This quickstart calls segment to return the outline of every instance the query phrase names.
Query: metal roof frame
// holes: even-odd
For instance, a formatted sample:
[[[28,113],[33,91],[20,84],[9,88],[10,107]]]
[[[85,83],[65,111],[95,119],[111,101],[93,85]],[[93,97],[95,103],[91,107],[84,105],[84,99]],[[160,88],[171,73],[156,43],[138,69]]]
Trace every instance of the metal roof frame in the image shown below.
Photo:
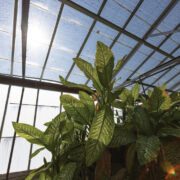
[[[135,70],[128,77],[120,86],[126,87],[133,84],[137,82],[142,85],[148,87],[143,90],[146,90],[150,87],[155,87],[154,84],[158,81],[165,75],[172,70],[175,65],[180,64],[179,60],[180,57],[174,57],[173,54],[180,48],[180,44],[170,53],[165,52],[164,50],[160,49],[165,42],[171,38],[173,32],[177,31],[180,26],[180,24],[177,25],[172,32],[169,33],[161,43],[157,46],[153,45],[147,41],[147,38],[154,35],[152,33],[157,27],[171,11],[174,7],[177,4],[178,0],[171,1],[161,14],[150,27],[149,29],[142,38],[140,38],[132,33],[128,32],[126,28],[140,7],[144,0],[139,0],[139,1],[122,28],[100,16],[106,4],[107,0],[103,0],[97,14],[92,12],[76,3],[70,0],[58,0],[62,2],[61,3],[59,11],[51,38],[46,56],[41,73],[40,77],[38,81],[26,78],[26,58],[27,42],[28,20],[29,16],[30,0],[22,1],[22,17],[21,21],[22,39],[22,78],[20,78],[13,76],[14,60],[16,37],[17,16],[18,8],[18,0],[15,0],[14,6],[13,27],[12,40],[11,63],[10,75],[8,76],[0,74],[0,83],[9,85],[8,87],[6,100],[4,112],[1,125],[0,134],[0,138],[1,140],[7,110],[12,86],[21,86],[22,90],[16,122],[20,122],[19,121],[24,93],[25,87],[37,89],[37,93],[36,100],[35,110],[33,122],[33,126],[35,126],[37,118],[37,113],[39,98],[39,93],[41,89],[53,91],[73,93],[77,93],[82,89],[76,88],[71,88],[54,82],[52,83],[43,81],[43,77],[46,67],[56,34],[57,30],[61,17],[63,11],[64,5],[66,5],[92,18],[93,22],[76,56],[79,57],[89,38],[92,32],[97,21],[102,23],[107,26],[119,32],[118,33],[110,45],[110,50],[115,44],[122,33],[138,42],[137,44],[131,51],[127,56],[125,61],[123,65],[120,70],[121,70],[142,45],[143,44],[153,50]],[[156,52],[165,55],[165,58],[154,68],[132,79],[130,79],[153,55]],[[9,159],[6,176],[6,180],[10,179],[9,178],[11,165],[16,137],[16,133],[14,133],[13,138]],[[165,72],[159,77],[151,84],[146,83],[142,82],[144,79],[163,71]],[[167,91],[171,92],[180,85],[180,81],[171,86]],[[75,63],[73,63],[68,72],[65,78],[67,80],[72,73]],[[31,162],[30,157],[32,153],[32,144],[30,148],[28,164],[27,170],[31,170],[30,169]],[[180,75],[180,72],[179,72],[164,83],[167,84],[175,78]],[[169,57],[171,60],[165,63],[164,63]],[[89,80],[87,80],[85,84],[89,84]],[[180,91],[180,88],[176,90]]]

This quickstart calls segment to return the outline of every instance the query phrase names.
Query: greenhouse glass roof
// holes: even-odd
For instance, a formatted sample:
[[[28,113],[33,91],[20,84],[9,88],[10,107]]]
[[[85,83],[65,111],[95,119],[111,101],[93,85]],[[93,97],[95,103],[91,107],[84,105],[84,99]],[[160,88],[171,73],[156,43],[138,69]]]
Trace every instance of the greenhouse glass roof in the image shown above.
[[[35,158],[30,162],[28,154],[37,147],[31,146],[24,140],[19,137],[16,138],[11,123],[12,121],[27,122],[35,125],[42,129],[44,122],[48,121],[58,113],[60,109],[59,97],[60,93],[59,90],[71,93],[75,92],[60,86],[59,75],[70,81],[77,83],[86,84],[92,87],[92,83],[84,75],[74,64],[72,58],[77,57],[81,57],[94,65],[96,46],[98,40],[109,46],[114,54],[116,62],[126,55],[126,60],[122,67],[116,76],[117,82],[117,86],[130,86],[135,82],[140,82],[146,90],[154,85],[160,85],[165,83],[168,91],[180,91],[180,0],[84,0],[0,0],[0,92],[1,96],[0,107],[0,121],[1,127],[0,136],[1,140],[0,145],[0,174],[26,170],[36,168],[42,163]],[[23,147],[22,151],[19,147]]]

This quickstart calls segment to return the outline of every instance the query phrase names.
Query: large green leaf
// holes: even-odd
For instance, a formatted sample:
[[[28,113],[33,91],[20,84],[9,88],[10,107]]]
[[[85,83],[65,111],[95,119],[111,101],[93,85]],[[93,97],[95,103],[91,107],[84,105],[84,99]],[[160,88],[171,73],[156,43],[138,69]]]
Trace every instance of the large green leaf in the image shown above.
[[[39,180],[52,180],[52,178],[44,172],[42,172],[39,177]]]
[[[45,134],[51,134],[60,133],[60,124],[63,123],[61,122],[65,120],[64,114],[60,114],[58,115],[50,122],[48,122],[48,126],[45,132]]]
[[[119,71],[119,70],[124,62],[126,58],[126,57],[125,55],[122,59],[118,60],[118,61],[113,71],[113,77],[116,76]]]
[[[165,128],[161,128],[158,132],[158,136],[161,137],[171,136],[180,137],[180,127],[179,129],[170,127],[163,127]]]
[[[115,129],[114,132],[113,137],[109,145],[110,147],[114,148],[119,147],[123,145],[126,145],[130,143],[135,142],[136,138],[136,137],[132,130],[129,129],[121,125],[117,125],[116,127],[115,125]]]
[[[91,95],[89,95],[85,92],[80,91],[79,94],[80,101],[85,104],[85,105],[89,111],[88,117],[89,115],[89,120],[93,120],[92,119],[94,115],[95,109],[94,102],[90,96]]]
[[[149,115],[146,109],[140,106],[137,106],[134,111],[134,118],[136,127],[138,131],[139,132],[145,134],[147,134],[148,135],[153,133],[152,125],[151,124]]]
[[[134,99],[135,102],[139,96],[140,87],[138,83],[136,83],[134,87],[132,89],[132,95]]]
[[[110,142],[112,138],[114,130],[114,121],[113,114],[112,110],[108,107],[104,106],[101,110],[97,111],[97,113],[95,117],[91,126],[89,134],[88,139],[86,146],[86,162],[87,166],[89,166],[98,159],[101,154],[104,150],[104,149]]]
[[[103,93],[101,92],[102,90],[102,85],[100,84],[98,76],[96,72],[96,69],[93,68],[91,64],[84,60],[80,58],[73,58],[74,61],[81,71],[83,71],[87,78],[92,80],[94,86],[97,90],[99,93]]]
[[[74,175],[74,173],[76,169],[76,163],[72,162],[71,162],[67,164],[62,168],[62,169],[58,178],[58,180],[72,180]]]
[[[109,103],[111,103],[116,100],[123,90],[123,88],[117,88],[112,90],[114,91],[112,92],[110,92],[109,99]]]
[[[152,94],[148,101],[149,109],[150,111],[154,112],[158,112],[164,110],[168,110],[170,107],[171,99],[167,93],[163,90],[160,89],[156,87],[152,93]]]
[[[106,45],[101,42],[98,41],[97,44],[97,48],[95,61],[95,65],[98,75],[99,79],[101,83],[104,87],[108,87],[110,82],[111,82],[112,78],[112,74],[114,65],[114,58],[112,53],[110,49]]]
[[[136,144],[136,146],[137,154],[140,165],[143,165],[150,162],[151,161],[155,158],[157,157],[158,153],[158,152],[160,149],[160,141],[158,137],[153,135],[153,136],[148,137],[146,136],[141,136],[137,139]]]
[[[89,119],[88,118],[88,110],[86,106],[81,102],[77,99],[72,96],[68,95],[62,95],[60,98],[62,104],[67,113],[68,114],[76,121],[77,121],[82,124],[87,124]]]
[[[119,96],[123,103],[125,103],[127,105],[133,105],[134,100],[133,99],[131,91],[125,88],[124,88],[120,95]]]
[[[124,104],[120,101],[119,100],[115,100],[114,102],[113,100],[112,106],[119,109],[123,109],[124,108]]]
[[[24,138],[28,141],[33,144],[43,145],[43,143],[41,139],[43,135],[43,132],[33,126],[22,123],[20,123],[12,122],[14,128],[16,132],[19,136]]]
[[[95,92],[92,90],[90,90],[92,89],[87,86],[86,85],[73,83],[66,80],[61,76],[59,76],[61,83],[66,86],[70,87],[74,87],[79,88],[88,92],[92,94]]]
[[[45,149],[44,147],[42,148],[40,148],[36,150],[36,151],[32,153],[30,157],[31,159],[41,152],[41,151]]]

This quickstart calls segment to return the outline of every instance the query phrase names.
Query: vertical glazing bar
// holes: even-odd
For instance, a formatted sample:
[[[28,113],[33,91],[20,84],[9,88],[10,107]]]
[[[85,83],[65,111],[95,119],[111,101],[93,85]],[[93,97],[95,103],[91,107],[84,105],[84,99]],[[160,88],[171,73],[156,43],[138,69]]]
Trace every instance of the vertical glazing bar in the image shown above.
[[[25,77],[26,65],[26,58],[27,42],[27,38],[28,24],[29,12],[30,0],[22,0],[22,18],[21,22],[22,38],[22,76]]]
[[[13,155],[14,148],[16,137],[16,132],[15,132],[13,137],[11,149],[10,154],[8,165],[6,177],[6,180],[8,180],[9,176],[10,169]],[[17,119],[16,121],[18,124],[20,116],[20,115],[22,104],[24,93],[24,88],[23,86],[21,94],[20,103],[18,111]]]
[[[39,88],[37,91],[36,102],[34,116],[33,126],[35,126],[37,117],[37,113],[39,98],[39,90],[40,92]],[[30,155],[31,157],[33,145],[31,143],[29,157],[28,166],[27,170],[30,170],[31,160]]]
[[[9,99],[11,90],[11,85],[9,85],[7,95],[5,106],[5,107],[2,120],[0,132],[0,141],[1,141],[3,130],[6,116],[6,114],[8,106]]]
[[[18,0],[15,0],[14,4],[14,8],[13,23],[13,29],[12,44],[11,59],[11,67],[10,74],[12,77],[13,73],[14,59],[15,44],[16,36],[16,30],[17,20],[18,4]],[[0,142],[1,140],[2,134],[3,132],[4,124],[6,116],[7,108],[8,108],[8,104],[11,88],[11,84],[8,88],[8,91],[6,101],[4,112],[1,125],[0,132]]]

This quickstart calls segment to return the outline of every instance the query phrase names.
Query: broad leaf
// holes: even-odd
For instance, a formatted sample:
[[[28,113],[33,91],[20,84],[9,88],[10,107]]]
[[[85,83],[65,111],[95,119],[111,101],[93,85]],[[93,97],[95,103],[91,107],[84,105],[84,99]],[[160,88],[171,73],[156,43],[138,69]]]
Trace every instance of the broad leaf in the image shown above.
[[[168,94],[164,91],[158,88],[154,88],[154,91],[153,91],[151,96],[148,101],[149,109],[150,111],[154,112],[158,112],[164,110],[168,110],[170,107],[171,100]]]
[[[137,106],[134,111],[134,118],[136,127],[138,131],[138,132],[149,135],[150,134],[154,133],[153,132],[152,126],[149,118],[150,118],[148,113],[145,108],[141,107],[142,106]]]
[[[76,121],[77,121],[82,124],[87,124],[89,119],[87,115],[88,115],[88,110],[86,106],[77,99],[72,96],[68,95],[62,95],[60,98],[62,104],[67,113],[68,114]]]
[[[86,146],[86,162],[87,166],[89,166],[97,160],[104,150],[104,149],[110,142],[112,138],[114,130],[114,121],[113,114],[112,110],[108,107],[103,107],[101,110],[97,111],[97,113],[94,119],[93,120],[90,130],[87,143]]]
[[[112,91],[114,92],[111,92],[109,96],[110,96],[109,99],[109,103],[111,103],[115,100],[116,100],[123,90],[123,88],[117,88]]]
[[[33,126],[22,123],[20,123],[12,122],[14,128],[16,132],[19,136],[24,138],[28,141],[33,144],[43,145],[41,138],[42,138],[43,134],[43,132]]]
[[[152,91],[148,89],[148,97],[151,97],[152,93]]]
[[[34,157],[43,150],[46,149],[44,147],[42,148],[37,149],[34,153],[31,154],[30,158],[32,159]]]
[[[94,102],[90,96],[90,95],[87,94],[87,93],[80,91],[79,93],[79,97],[81,102],[84,103],[84,104],[87,108],[89,112],[88,117],[89,115],[89,120],[92,120],[93,116],[94,116],[95,108]]]
[[[140,87],[138,83],[136,83],[134,87],[132,89],[132,96],[134,99],[135,102],[137,100],[139,95]]]
[[[133,99],[132,94],[130,90],[124,88],[122,92],[119,96],[122,101],[123,102],[127,105],[133,105],[134,100]]]
[[[118,61],[113,71],[113,77],[115,77],[119,71],[119,70],[124,62],[126,58],[126,57],[125,55],[122,59],[118,60]]]
[[[39,177],[39,180],[52,180],[52,178],[44,172],[42,172]]]
[[[45,134],[51,134],[60,133],[60,126],[61,122],[65,120],[64,115],[62,114],[57,115],[51,122],[48,122],[48,127],[45,132]]]
[[[115,100],[112,104],[112,106],[119,109],[123,109],[124,108],[124,104],[120,101],[119,100]]]
[[[74,87],[79,88],[88,92],[91,94],[95,93],[93,92],[95,91],[91,90],[92,89],[87,86],[86,85],[73,83],[66,80],[61,76],[59,76],[61,83],[66,86],[70,87]]]
[[[151,161],[155,158],[156,158],[160,149],[160,141],[158,137],[156,136],[149,136],[151,137],[144,136],[140,136],[137,140],[136,142],[136,146],[137,154],[140,165],[143,165],[150,162]]]
[[[161,128],[158,132],[158,136],[161,137],[171,136],[180,137],[180,128],[178,129],[170,127],[163,127],[165,128]]]
[[[98,41],[97,44],[97,48],[95,61],[95,65],[99,79],[101,83],[104,87],[108,87],[110,82],[111,82],[112,78],[112,74],[114,65],[114,58],[112,53],[110,49],[106,45],[101,42]]]
[[[72,180],[74,175],[74,173],[76,169],[76,163],[72,162],[71,162],[67,164],[66,164],[62,169],[58,178],[60,180]]]
[[[110,147],[114,148],[119,147],[123,145],[126,145],[130,143],[135,142],[136,138],[136,137],[132,130],[129,129],[121,125],[116,125],[118,126],[115,126],[113,137],[109,145]]]
[[[73,58],[74,61],[80,70],[83,71],[87,78],[92,80],[94,86],[99,93],[101,93],[102,89],[102,86],[99,81],[96,71],[92,66],[91,64],[84,60],[80,58]]]

